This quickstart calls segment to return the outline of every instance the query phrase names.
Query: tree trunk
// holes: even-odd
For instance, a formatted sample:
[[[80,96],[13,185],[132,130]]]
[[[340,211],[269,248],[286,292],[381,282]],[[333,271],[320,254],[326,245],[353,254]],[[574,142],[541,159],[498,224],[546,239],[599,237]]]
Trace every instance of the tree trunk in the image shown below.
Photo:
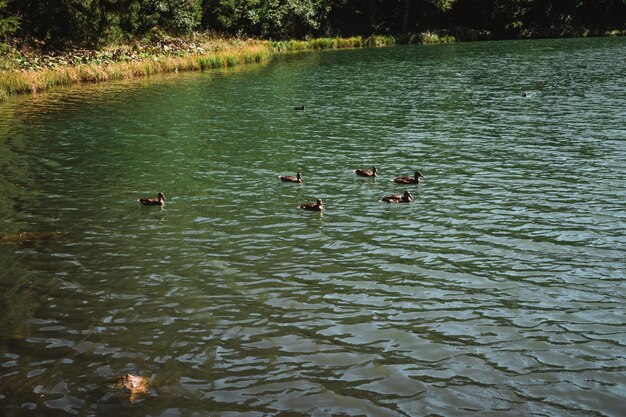
[[[411,0],[403,0],[403,10],[401,18],[401,32],[403,33],[407,33],[409,17],[411,5]]]

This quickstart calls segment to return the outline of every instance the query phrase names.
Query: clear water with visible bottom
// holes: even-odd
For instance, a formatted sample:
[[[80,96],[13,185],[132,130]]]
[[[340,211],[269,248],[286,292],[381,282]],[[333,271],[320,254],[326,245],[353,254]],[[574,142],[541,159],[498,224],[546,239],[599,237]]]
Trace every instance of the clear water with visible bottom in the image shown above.
[[[38,96],[17,97],[0,106],[0,337],[0,408],[5,416],[117,416],[123,414],[158,416],[470,416],[622,416],[626,383],[626,235],[626,41],[620,38],[478,43],[317,52],[285,56],[265,65],[59,89]],[[133,399],[111,388],[110,382],[127,372],[149,377],[149,390]],[[398,186],[391,179],[420,169],[426,178],[421,185]],[[409,189],[415,198],[413,204],[386,204],[380,197]],[[160,190],[168,200],[163,208],[138,206],[137,197],[155,197]],[[322,214],[298,210],[298,204],[322,198],[327,209]],[[356,177],[352,170],[376,166],[381,174],[374,179]],[[285,184],[277,176],[303,173],[303,184]]]

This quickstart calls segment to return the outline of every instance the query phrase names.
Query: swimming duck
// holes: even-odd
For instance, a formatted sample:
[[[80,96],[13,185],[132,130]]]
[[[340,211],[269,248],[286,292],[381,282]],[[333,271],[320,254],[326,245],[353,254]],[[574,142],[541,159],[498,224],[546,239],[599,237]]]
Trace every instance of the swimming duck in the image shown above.
[[[419,184],[421,180],[421,178],[424,178],[420,171],[416,171],[413,177],[409,176],[405,176],[395,177],[394,182],[401,184]]]
[[[131,402],[135,400],[138,395],[147,393],[149,385],[149,378],[130,374],[126,374],[122,377],[117,378],[114,382],[107,384],[111,390],[123,392],[128,395]]]
[[[147,392],[148,378],[134,375],[130,374],[126,374],[122,379],[122,385],[132,394],[143,393]]]
[[[300,172],[298,172],[296,176],[280,176],[279,178],[284,182],[289,182],[302,183],[303,180]]]
[[[166,199],[163,193],[159,192],[157,196],[157,198],[139,198],[138,201],[143,205],[150,205],[148,206],[154,205],[158,205],[163,206],[165,202]]]
[[[306,210],[315,211],[323,211],[324,209],[322,199],[317,199],[317,201],[315,202],[304,203],[299,206],[299,208]]]
[[[301,111],[305,110],[305,105],[302,105],[294,107],[294,110],[298,110]]]
[[[382,201],[392,203],[410,203],[413,201],[413,197],[411,193],[407,190],[402,195],[400,194],[386,196],[382,198]]]
[[[360,169],[358,169],[354,171],[358,176],[369,177],[376,177],[378,173],[377,167],[375,166],[373,166],[372,170]]]

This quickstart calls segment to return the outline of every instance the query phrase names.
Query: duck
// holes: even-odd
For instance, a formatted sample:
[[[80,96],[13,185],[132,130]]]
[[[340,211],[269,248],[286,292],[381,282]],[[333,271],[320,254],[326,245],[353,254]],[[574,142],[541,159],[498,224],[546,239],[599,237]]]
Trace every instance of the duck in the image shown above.
[[[313,211],[323,211],[324,209],[323,203],[322,199],[318,199],[314,202],[304,203],[299,206],[299,208],[306,210]]]
[[[162,192],[159,192],[156,198],[139,198],[138,200],[142,205],[153,206],[151,205],[156,205],[163,206],[165,203],[166,198]]]
[[[396,177],[394,180],[395,183],[402,184],[419,184],[422,178],[424,178],[424,177],[420,171],[415,171],[415,173],[413,177],[409,176],[404,176]]]
[[[373,166],[372,170],[360,169],[354,170],[354,171],[358,176],[367,177],[376,177],[378,173],[377,167]]]
[[[139,395],[148,393],[149,383],[149,378],[136,375],[129,374],[125,374],[124,376],[116,379],[114,383],[108,384],[111,389],[115,390],[119,390],[126,393],[129,397],[129,399],[132,403]]]
[[[296,176],[280,176],[279,178],[284,182],[289,182],[302,183],[303,181],[300,171],[299,173],[298,171]]]
[[[305,110],[305,105],[302,105],[294,107],[294,110],[302,111]]]
[[[382,199],[382,201],[390,203],[411,203],[413,200],[413,196],[408,190],[403,193],[405,194],[400,194],[385,196]]]

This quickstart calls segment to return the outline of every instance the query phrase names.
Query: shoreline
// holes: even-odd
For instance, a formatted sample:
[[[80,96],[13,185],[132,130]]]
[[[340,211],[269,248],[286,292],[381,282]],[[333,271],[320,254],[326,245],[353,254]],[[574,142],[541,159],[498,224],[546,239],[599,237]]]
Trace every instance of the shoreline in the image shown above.
[[[26,53],[13,48],[13,56],[0,57],[0,67],[13,66],[7,69],[0,69],[0,104],[13,96],[28,93],[37,94],[58,86],[66,86],[82,83],[94,83],[151,76],[156,74],[184,71],[201,71],[264,62],[283,53],[314,50],[379,47],[403,44],[436,44],[458,42],[457,38],[445,32],[425,32],[400,37],[377,35],[368,37],[356,36],[344,38],[315,38],[307,40],[294,40],[278,41],[217,37],[204,34],[195,34],[188,38],[166,38],[150,44],[139,43],[111,46],[96,50],[74,50],[61,54]],[[488,37],[468,36],[468,41],[495,40]],[[626,35],[623,31],[616,34],[604,33],[608,37]],[[538,39],[532,37],[523,39]]]
[[[31,93],[36,94],[58,86],[67,86],[80,83],[94,83],[150,76],[155,74],[185,71],[201,71],[264,62],[280,54],[291,52],[313,50],[390,46],[397,43],[394,37],[374,36],[367,38],[358,36],[347,38],[319,38],[302,41],[295,40],[279,41],[205,38],[187,42],[175,38],[159,42],[157,48],[152,45],[132,46],[128,45],[112,47],[97,51],[85,50],[71,51],[61,55],[33,56],[29,62],[19,61],[28,68],[16,68],[0,70],[0,104],[15,95]]]

